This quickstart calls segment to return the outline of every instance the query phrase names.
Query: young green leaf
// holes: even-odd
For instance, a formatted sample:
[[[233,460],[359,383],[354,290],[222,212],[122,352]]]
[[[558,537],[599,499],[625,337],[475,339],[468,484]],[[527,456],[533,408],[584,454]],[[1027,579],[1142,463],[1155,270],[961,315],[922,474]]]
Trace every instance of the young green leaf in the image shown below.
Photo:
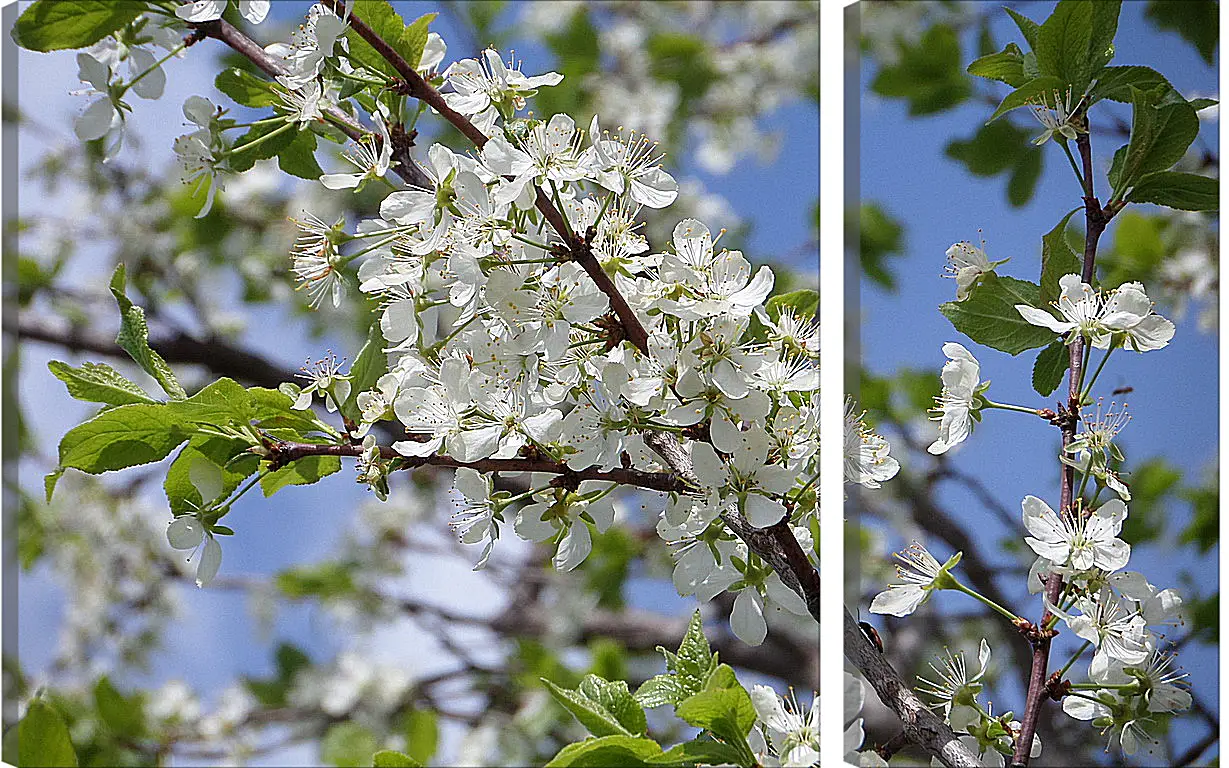
[[[214,85],[221,92],[225,94],[238,104],[249,107],[258,108],[281,104],[280,100],[274,95],[270,83],[244,70],[232,67],[224,70],[217,75]]]
[[[316,483],[322,478],[340,471],[341,467],[340,458],[333,456],[309,456],[297,460],[286,466],[262,476],[260,483],[263,495],[268,497],[289,485],[308,485]]]
[[[1061,81],[1061,91],[1070,86],[1076,96],[1082,95],[1090,79],[1091,64],[1089,54],[1092,37],[1092,3],[1085,0],[1060,0],[1050,17],[1041,25],[1034,48],[1042,76],[1052,76]]]
[[[293,140],[280,149],[277,155],[279,167],[284,172],[294,176],[315,181],[324,173],[315,159],[316,137],[312,131],[304,129],[294,133]]]
[[[576,690],[565,689],[543,679],[553,697],[595,736],[620,735],[631,736],[643,734],[648,726],[643,709],[629,691],[625,681],[608,681],[594,675],[586,675]]]
[[[1003,8],[1014,21],[1028,44],[1032,48],[1036,48],[1040,29],[1040,25],[1028,18],[1010,8]]]
[[[350,394],[339,410],[347,417],[357,421],[360,414],[356,399],[360,393],[375,387],[377,380],[388,371],[388,355],[384,350],[386,343],[381,330],[378,316],[370,325],[367,339],[354,361],[349,371],[351,387]]]
[[[1199,121],[1194,109],[1184,101],[1167,103],[1157,107],[1157,93],[1130,86],[1133,106],[1133,120],[1130,141],[1114,186],[1115,197],[1119,196],[1146,174],[1166,170],[1181,159],[1199,131]]]
[[[107,405],[121,405],[137,403],[153,404],[158,402],[108,364],[85,362],[79,370],[61,361],[50,361],[48,367],[55,377],[64,382],[70,395],[79,400]]]
[[[1148,91],[1173,90],[1168,80],[1158,72],[1147,66],[1125,66],[1105,67],[1099,74],[1096,83],[1090,91],[1088,102],[1089,106],[1103,99],[1124,103],[1131,103],[1131,86]]]
[[[1179,210],[1194,211],[1217,211],[1219,203],[1219,184],[1217,180],[1201,175],[1170,171],[1162,171],[1146,175],[1138,180],[1126,200],[1135,203],[1151,203]]]
[[[1117,32],[1122,0],[1100,0],[1092,4],[1091,34],[1088,54],[1090,78],[1101,76],[1101,70],[1114,56],[1113,42]]]
[[[86,48],[137,18],[147,5],[137,0],[37,0],[19,16],[13,27],[12,38],[20,46],[29,50],[44,52],[56,50]]]
[[[192,479],[193,462],[206,461],[219,469],[222,479],[221,494],[228,494],[234,491],[242,481],[258,469],[260,458],[246,451],[246,445],[239,441],[208,435],[195,435],[184,446],[168,469],[164,484],[164,489],[172,514],[190,513],[201,508],[203,503],[213,499],[202,499],[199,487]]]
[[[1057,389],[1061,383],[1063,374],[1069,366],[1069,349],[1059,338],[1042,350],[1035,361],[1032,374],[1032,386],[1041,396],[1048,396]]]
[[[125,267],[122,263],[117,266],[110,284],[110,290],[117,302],[121,315],[121,328],[115,342],[127,352],[142,369],[156,380],[169,397],[176,400],[186,398],[186,393],[178,381],[172,369],[158,353],[151,349],[148,343],[148,330],[143,309],[133,304],[126,295],[126,274]]]
[[[642,684],[634,696],[641,705],[649,708],[667,704],[676,705],[687,697],[704,689],[705,685],[718,666],[717,656],[713,653],[703,632],[701,615],[698,610],[693,613],[676,655],[660,646],[656,649],[665,656],[668,672],[654,677]]]
[[[648,738],[622,735],[611,735],[597,738],[593,738],[567,745],[546,764],[545,768],[611,768],[615,766],[622,768],[639,768],[656,764],[646,761],[662,752],[660,745]]]
[[[941,313],[951,321],[956,330],[978,343],[1014,355],[1026,350],[1047,345],[1055,338],[1054,332],[1027,322],[1014,307],[1018,304],[1041,306],[1039,285],[987,272],[965,301],[945,303],[939,307]]]
[[[230,168],[237,173],[245,172],[253,167],[256,161],[276,157],[283,152],[296,140],[297,135],[294,129],[286,129],[286,123],[270,123],[262,125],[255,125],[236,138],[229,157]],[[243,148],[248,145],[254,145],[247,149]],[[276,135],[270,135],[279,130]]]
[[[131,404],[121,406],[105,411],[72,429],[62,438],[59,448],[60,468],[74,468],[93,474],[145,464],[163,459],[189,436],[178,418],[164,405]]]
[[[966,69],[969,74],[1006,83],[1014,88],[1018,88],[1026,83],[1031,79],[1024,71],[1024,54],[1015,42],[1007,44],[1003,51],[986,55],[979,58],[970,63]]]
[[[817,291],[810,289],[801,289],[792,292],[771,297],[765,304],[765,309],[769,317],[775,321],[779,319],[783,310],[791,308],[797,317],[814,317],[818,314],[819,302],[819,295]]]
[[[681,702],[676,709],[676,714],[688,724],[709,731],[741,754],[740,765],[755,765],[755,759],[745,738],[756,721],[756,713],[750,697],[746,690],[740,686],[702,691]]]

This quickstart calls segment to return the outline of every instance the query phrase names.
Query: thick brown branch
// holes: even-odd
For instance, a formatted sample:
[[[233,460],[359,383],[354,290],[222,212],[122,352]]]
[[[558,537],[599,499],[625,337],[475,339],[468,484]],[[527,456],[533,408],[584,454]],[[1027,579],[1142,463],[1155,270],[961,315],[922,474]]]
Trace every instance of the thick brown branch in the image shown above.
[[[940,760],[946,766],[972,767],[980,765],[976,758],[961,742],[949,726],[923,703],[878,650],[871,645],[848,610],[844,609],[843,647],[846,658],[857,667],[883,703],[899,717],[909,740]]]

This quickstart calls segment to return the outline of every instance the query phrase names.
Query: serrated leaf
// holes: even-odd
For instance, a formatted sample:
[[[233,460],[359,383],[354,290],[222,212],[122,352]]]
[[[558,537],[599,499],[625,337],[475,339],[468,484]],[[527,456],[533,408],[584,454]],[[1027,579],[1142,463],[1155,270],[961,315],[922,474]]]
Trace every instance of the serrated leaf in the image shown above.
[[[703,691],[690,697],[678,705],[675,711],[677,716],[693,726],[709,731],[744,756],[738,764],[747,764],[744,759],[750,755],[753,764],[755,759],[745,738],[756,721],[756,713],[750,697],[746,690],[740,686]]]
[[[423,764],[409,756],[399,752],[391,750],[382,750],[372,755],[372,765],[376,768],[420,768]]]
[[[1069,85],[1075,94],[1082,94],[1088,84],[1091,66],[1089,52],[1092,33],[1093,3],[1083,0],[1060,0],[1052,14],[1040,27],[1034,47],[1038,65],[1043,76],[1047,75],[1055,77],[1062,82],[1063,91]]]
[[[739,750],[727,744],[703,736],[697,739],[679,744],[657,756],[648,758],[646,762],[652,765],[681,766],[738,764],[746,758]]]
[[[689,690],[679,676],[671,674],[659,674],[644,682],[636,691],[635,697],[645,708],[651,708],[668,704],[674,705],[680,702],[696,691]]]
[[[47,702],[40,698],[29,701],[25,715],[15,727],[17,745],[16,764],[25,768],[75,768],[79,763],[69,735],[68,729],[61,715]]]
[[[1145,66],[1117,66],[1103,68],[1098,75],[1097,82],[1090,92],[1088,101],[1089,105],[1103,99],[1130,104],[1131,98],[1131,86],[1147,91],[1172,90],[1172,87],[1167,79],[1157,71]]]
[[[1157,106],[1154,92],[1141,90],[1130,85],[1133,107],[1133,120],[1130,140],[1114,188],[1116,195],[1120,195],[1146,174],[1166,170],[1181,159],[1199,131],[1199,121],[1194,109],[1185,101]]]
[[[992,122],[1002,115],[1014,109],[1025,106],[1042,98],[1052,102],[1054,90],[1065,91],[1066,85],[1062,80],[1052,76],[1045,75],[1034,78],[1005,96],[987,122]]]
[[[238,104],[254,108],[262,108],[282,103],[273,92],[270,83],[245,70],[233,67],[224,70],[217,75],[214,84],[218,90],[229,97]]]
[[[1039,306],[1045,306],[1058,299],[1061,289],[1059,285],[1060,278],[1067,274],[1081,274],[1082,262],[1080,256],[1071,248],[1066,236],[1069,219],[1082,208],[1077,208],[1068,213],[1050,232],[1043,236],[1042,247],[1042,265],[1040,279]]]
[[[63,469],[58,469],[44,475],[45,502],[50,503],[55,489],[60,478],[63,474]]]
[[[311,485],[325,477],[341,470],[340,458],[333,456],[308,456],[263,476],[259,482],[264,496],[268,497],[286,487],[293,485]]]
[[[1003,51],[986,55],[979,58],[970,63],[966,69],[969,74],[1006,83],[1014,88],[1022,86],[1031,79],[1024,71],[1024,54],[1016,43],[1008,43]]]
[[[55,50],[85,48],[93,44],[137,18],[145,8],[146,3],[133,0],[38,0],[23,11],[14,24],[11,37],[20,46],[29,50],[45,52]]]
[[[1218,180],[1195,174],[1169,171],[1163,171],[1146,175],[1138,180],[1126,199],[1134,203],[1151,203],[1179,210],[1194,211],[1217,211],[1219,203],[1219,185]]]
[[[142,369],[156,380],[169,397],[173,399],[186,399],[186,394],[171,368],[159,354],[150,348],[148,341],[148,332],[143,309],[133,304],[126,295],[126,276],[125,267],[123,263],[117,265],[110,284],[110,290],[117,302],[121,315],[121,328],[115,342],[127,352]]]
[[[277,154],[279,168],[284,172],[302,178],[315,181],[324,174],[315,159],[316,141],[315,134],[309,130],[303,129],[294,134],[293,140],[286,144]]]
[[[1040,29],[1040,25],[1028,18],[1010,8],[1003,8],[1014,21],[1028,44],[1032,48],[1036,48],[1038,36]]]
[[[624,681],[608,682],[593,675],[587,675],[577,690],[565,689],[547,680],[541,679],[555,699],[566,709],[591,733],[597,737],[615,735],[632,736],[643,733],[646,727],[643,710],[628,691]]]
[[[59,361],[50,361],[47,366],[54,376],[64,382],[69,394],[76,399],[88,402],[110,405],[121,405],[137,403],[153,404],[158,402],[136,384],[130,381],[108,364],[87,362],[78,369]]]
[[[1035,391],[1044,397],[1048,396],[1058,388],[1062,381],[1063,374],[1069,366],[1069,349],[1060,338],[1049,345],[1040,352],[1034,363],[1032,375],[1032,385]]]
[[[650,764],[646,760],[662,753],[661,746],[649,738],[616,735],[594,738],[567,745],[546,764],[546,768],[641,768]]]
[[[131,404],[121,406],[105,411],[72,429],[62,438],[59,448],[60,468],[74,468],[91,474],[95,474],[160,461],[189,437],[179,421],[164,405]]]
[[[1088,53],[1089,69],[1089,77],[1100,77],[1102,68],[1111,60],[1114,54],[1113,43],[1118,27],[1122,0],[1099,0],[1092,5],[1091,33]]]
[[[351,13],[360,18],[412,67],[417,69],[427,37],[429,23],[436,17],[435,13],[424,14],[408,26],[386,0],[356,0],[351,6]],[[395,78],[401,77],[396,69],[354,30],[350,29],[346,33],[351,58],[370,70]]]
[[[1027,323],[1015,308],[1017,304],[1040,306],[1040,289],[1038,285],[1023,280],[986,273],[964,302],[946,302],[939,309],[955,328],[975,342],[1014,355],[1028,349],[1044,346],[1052,342],[1055,336],[1053,331]]]

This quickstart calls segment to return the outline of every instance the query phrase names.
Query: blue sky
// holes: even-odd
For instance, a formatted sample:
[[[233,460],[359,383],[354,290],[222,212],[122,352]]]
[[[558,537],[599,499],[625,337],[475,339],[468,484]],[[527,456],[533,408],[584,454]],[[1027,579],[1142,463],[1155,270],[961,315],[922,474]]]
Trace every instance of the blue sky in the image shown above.
[[[955,241],[985,239],[990,259],[1012,258],[999,273],[1036,281],[1041,237],[1080,201],[1071,172],[1058,146],[1048,143],[1044,171],[1031,204],[1018,210],[1007,206],[1004,176],[976,179],[942,153],[947,142],[972,135],[993,109],[974,101],[935,116],[909,119],[904,102],[880,98],[866,89],[875,70],[863,71],[860,132],[861,199],[878,201],[905,226],[905,253],[893,262],[900,287],[893,294],[865,281],[860,292],[861,360],[871,372],[886,376],[903,367],[938,369],[944,361],[940,346],[949,340],[964,343],[980,360],[982,378],[994,381],[988,395],[996,401],[1051,408],[1029,386],[1035,350],[1013,357],[972,343],[958,334],[935,308],[954,297],[954,281],[942,278],[945,250]],[[1193,311],[1177,320],[1177,335],[1166,349],[1144,355],[1121,352],[1112,357],[1097,391],[1109,400],[1109,391],[1124,381],[1135,387],[1128,399],[1133,420],[1122,436],[1129,463],[1159,455],[1187,472],[1186,482],[1195,483],[1201,471],[1217,469],[1218,336],[1196,330]],[[1057,506],[1057,473],[1051,428],[1016,413],[988,412],[967,444],[950,456],[954,466],[981,479],[1004,506],[1018,514],[1020,499],[1031,493]],[[1158,34],[1143,18],[1144,3],[1123,3],[1114,64],[1140,64],[1156,68],[1187,96],[1218,94],[1217,70],[1204,64],[1191,47],[1172,33]],[[1201,557],[1173,559],[1165,542],[1137,549],[1128,568],[1142,571],[1154,585],[1177,587],[1181,573],[1195,574],[1204,585],[1217,575],[1218,550]],[[1004,528],[973,498],[944,488],[938,502],[974,532],[983,553],[993,553],[1000,538],[1024,534]],[[1180,660],[1196,682],[1196,694],[1217,713],[1217,650],[1187,645]],[[1103,202],[1105,168],[1121,140],[1094,136],[1095,163]],[[997,4],[990,14],[998,47],[1020,35]],[[1189,505],[1177,500],[1169,504],[1169,531],[1180,531],[1189,517]],[[1217,123],[1204,123],[1201,137],[1216,149]],[[1004,685],[1000,710],[1019,700],[1018,691]],[[1021,5],[1020,10],[1036,19],[1052,4]],[[1204,733],[1201,726],[1177,739],[1179,750]],[[964,52],[974,51],[973,34],[964,35]],[[1026,617],[1038,613],[1039,603],[1027,603]],[[939,546],[935,554],[942,560],[952,553]],[[968,609],[955,598],[944,606]],[[1119,115],[1129,118],[1129,110],[1113,105]],[[1102,243],[1113,240],[1114,223]]]
[[[215,590],[182,589],[182,617],[170,626],[164,648],[154,654],[151,671],[118,682],[154,686],[178,677],[209,697],[238,675],[264,675],[271,672],[270,651],[277,641],[288,640],[323,660],[354,643],[324,612],[306,607],[290,607],[279,612],[271,632],[264,633],[239,594]],[[794,251],[811,237],[811,212],[818,195],[818,110],[813,102],[785,105],[766,120],[766,126],[782,133],[782,150],[770,165],[745,159],[723,178],[685,167],[722,195],[752,228],[746,246],[753,260]],[[354,511],[368,497],[352,480],[348,469],[312,489],[291,488],[266,501],[254,493],[237,504],[228,519],[239,534],[225,543],[222,575],[267,575],[287,567],[313,563],[335,552],[338,531],[353,527]],[[197,94],[222,101],[212,87],[218,44],[209,40],[191,49],[187,58],[168,63],[168,91],[157,103],[134,100],[135,113],[129,121],[131,141],[119,160],[171,168],[173,137],[186,131],[180,107],[187,96]],[[20,165],[25,169],[41,153],[61,141],[74,141],[71,122],[88,101],[68,94],[79,87],[72,53],[39,54],[18,51],[18,105],[36,110],[47,131],[21,133]],[[20,394],[30,426],[45,454],[52,456],[60,435],[92,413],[92,409],[71,399],[45,369],[48,359],[66,359],[61,351],[29,345],[21,364]],[[63,588],[47,564],[19,577],[21,665],[33,673],[45,668],[55,649],[48,641],[63,620]],[[418,559],[405,583],[396,585],[444,604],[463,605],[478,615],[492,613],[501,607],[501,590],[484,575],[470,572],[468,563]],[[265,356],[292,367],[328,348],[344,349],[338,338],[308,339],[303,324],[280,310],[261,310],[247,338]],[[366,642],[361,648],[375,656],[428,674],[443,658],[431,636],[407,626],[393,625],[387,633]],[[635,580],[632,604],[670,613],[690,613],[695,601],[677,597],[670,586]],[[112,269],[106,251],[85,243],[71,273],[77,283],[102,285]],[[35,186],[24,187],[19,202],[22,215],[61,211],[71,203],[71,188],[48,198]],[[528,72],[550,68],[542,49],[523,39],[511,41]],[[451,44],[446,62],[476,53],[462,50],[450,17],[445,13],[433,25]],[[41,474],[48,468],[27,464],[21,470],[22,485],[41,495]],[[311,748],[276,754],[271,763],[315,763]],[[274,3],[274,18],[289,22],[310,3]],[[439,7],[436,3],[393,3],[407,20]],[[445,509],[423,525],[441,541],[452,536],[444,527]],[[523,553],[507,535],[499,543],[510,557]],[[793,266],[816,277],[817,266],[800,257]],[[270,42],[275,32],[268,23],[256,30]],[[155,506],[166,503],[156,494],[149,498]],[[706,222],[716,231],[723,222]]]

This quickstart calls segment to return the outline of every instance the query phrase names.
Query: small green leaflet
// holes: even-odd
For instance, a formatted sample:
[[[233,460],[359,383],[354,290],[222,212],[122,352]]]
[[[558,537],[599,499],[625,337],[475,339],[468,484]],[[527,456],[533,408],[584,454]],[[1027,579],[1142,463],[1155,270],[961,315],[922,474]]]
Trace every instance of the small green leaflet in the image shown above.
[[[951,321],[956,330],[978,343],[1014,355],[1028,349],[1044,346],[1055,340],[1054,331],[1027,323],[1015,308],[1018,303],[1041,308],[1039,285],[987,272],[965,301],[944,303],[939,308],[941,313]]]
[[[55,50],[85,48],[93,44],[137,18],[145,8],[146,3],[135,0],[37,0],[19,16],[12,31],[12,38],[20,46],[29,50],[45,52]]]
[[[1032,374],[1032,383],[1034,390],[1043,396],[1048,396],[1056,390],[1061,383],[1063,374],[1069,366],[1069,349],[1061,339],[1057,339],[1041,351],[1035,361]]]
[[[169,365],[158,353],[151,349],[148,343],[148,330],[143,309],[133,304],[126,294],[126,274],[125,267],[122,263],[117,266],[110,283],[110,289],[119,307],[121,315],[121,328],[115,342],[125,350],[142,369],[156,380],[169,397],[176,400],[186,398],[186,394]]]
[[[79,400],[113,406],[140,403],[153,404],[159,402],[147,394],[136,384],[130,381],[108,364],[85,362],[81,368],[74,368],[66,363],[58,361],[49,361],[48,367],[52,374],[64,382],[70,395]]]

